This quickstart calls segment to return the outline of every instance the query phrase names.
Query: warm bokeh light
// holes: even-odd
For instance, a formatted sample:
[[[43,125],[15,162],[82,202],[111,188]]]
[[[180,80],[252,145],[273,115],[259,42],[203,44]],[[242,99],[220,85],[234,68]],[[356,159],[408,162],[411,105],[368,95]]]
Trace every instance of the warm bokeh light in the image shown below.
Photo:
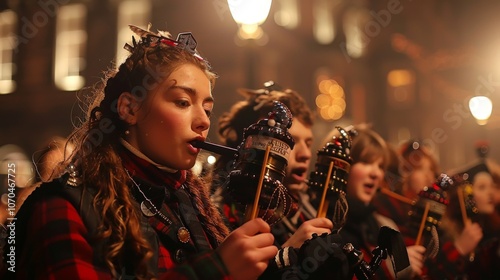
[[[260,25],[266,20],[270,10],[272,0],[252,0],[242,1],[228,0],[229,9],[234,19],[238,24],[243,25]]]
[[[0,146],[0,175],[12,174],[8,172],[9,164],[15,164],[15,186],[22,188],[27,187],[33,184],[34,172],[34,168],[32,163],[30,159],[26,154],[23,149],[19,146],[14,144],[8,144]],[[8,179],[11,179],[10,175]]]
[[[407,70],[402,69],[399,69],[395,70],[391,70],[388,74],[387,78],[388,84],[392,87],[399,87],[408,85],[413,83],[414,81],[414,77],[413,73]]]
[[[313,34],[315,38],[318,43],[326,45],[332,43],[335,37],[335,22],[333,18],[332,11],[330,7],[330,3],[327,1],[317,1],[313,7],[313,16],[314,20],[313,25]]]
[[[13,60],[14,58],[14,50],[16,45],[16,41],[15,32],[17,25],[17,17],[14,11],[10,10],[7,10],[0,12],[0,82],[0,94],[6,94],[14,92],[16,88],[16,83],[13,79],[13,76],[16,71],[16,65]]]
[[[315,100],[316,105],[319,110],[320,115],[323,119],[328,120],[336,120],[340,119],[344,115],[346,107],[345,95],[344,90],[335,80],[322,76],[323,79],[317,79],[318,83],[318,89],[319,93]]]
[[[54,63],[54,82],[59,89],[66,91],[72,91],[80,89],[84,86],[85,82],[84,76],[82,76],[82,72],[86,65],[85,54],[85,50],[87,43],[87,32],[85,28],[85,21],[87,17],[87,7],[82,3],[78,4],[65,5],[59,9],[56,25],[56,41]]]
[[[331,99],[327,96],[329,95],[321,94],[317,96],[315,102],[317,107],[320,108],[324,108],[329,106],[330,104]]]
[[[296,28],[299,24],[300,20],[300,14],[298,0],[278,0],[277,3],[279,7],[278,11],[274,15],[274,19],[277,24],[284,27],[288,29],[292,29]]]
[[[471,113],[474,117],[479,125],[485,125],[491,115],[492,111],[492,102],[488,97],[484,96],[476,96],[472,98],[471,98],[469,102],[469,106]]]
[[[16,85],[15,81],[11,80],[0,80],[0,94],[7,94],[11,93],[15,90],[16,86]]]
[[[370,17],[369,13],[364,9],[352,8],[344,14],[343,25],[344,33],[346,38],[344,50],[350,57],[354,58],[358,58],[362,56],[365,50],[366,46],[370,39],[364,32],[365,32],[364,28],[367,26],[366,24]]]
[[[247,40],[252,39],[257,40],[263,37],[264,33],[261,27],[256,24],[250,25],[242,24],[244,25],[241,25],[238,31],[238,36],[240,39]]]
[[[130,30],[129,25],[134,25],[146,29],[151,18],[152,6],[151,0],[136,1],[134,0],[124,0],[119,3],[117,15],[117,25],[118,29],[116,49],[116,68],[118,69],[120,65],[124,62],[129,53],[123,46],[123,42],[129,42],[134,33]]]
[[[239,24],[239,29],[237,34],[239,39],[246,40],[255,40],[257,41],[265,36],[264,32],[259,25],[263,23],[266,20],[270,10],[272,0],[265,0],[243,1],[228,0],[228,4],[232,15],[235,22]]]
[[[216,158],[212,155],[209,155],[207,158],[207,163],[211,165],[212,165],[216,162]]]

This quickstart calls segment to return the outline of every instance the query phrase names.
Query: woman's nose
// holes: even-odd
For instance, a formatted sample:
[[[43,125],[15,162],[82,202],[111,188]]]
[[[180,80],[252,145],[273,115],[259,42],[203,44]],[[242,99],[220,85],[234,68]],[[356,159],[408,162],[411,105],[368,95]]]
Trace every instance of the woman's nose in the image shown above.
[[[205,109],[202,108],[200,113],[197,113],[197,116],[194,121],[194,127],[196,131],[201,132],[207,130],[210,126],[210,119],[208,115],[206,114]]]
[[[382,178],[384,173],[383,171],[378,164],[372,164],[370,170],[370,176],[377,179]]]

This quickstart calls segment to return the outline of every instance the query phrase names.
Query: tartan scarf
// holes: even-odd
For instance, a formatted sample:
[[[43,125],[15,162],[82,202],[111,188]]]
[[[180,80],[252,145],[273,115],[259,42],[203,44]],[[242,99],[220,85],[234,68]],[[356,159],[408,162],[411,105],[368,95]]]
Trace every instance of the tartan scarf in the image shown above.
[[[175,190],[179,189],[186,180],[187,170],[180,170],[174,173],[167,172],[159,169],[154,166],[149,162],[133,154],[129,150],[124,149],[120,152],[120,156],[122,159],[123,166],[129,171],[131,176],[140,178],[148,181],[154,184],[159,185],[167,185],[175,189]]]

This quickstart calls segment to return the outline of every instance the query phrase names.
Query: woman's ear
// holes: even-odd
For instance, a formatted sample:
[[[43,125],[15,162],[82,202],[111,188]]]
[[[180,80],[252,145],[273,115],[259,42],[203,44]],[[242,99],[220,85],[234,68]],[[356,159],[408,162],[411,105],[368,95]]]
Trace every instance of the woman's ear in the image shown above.
[[[127,92],[122,92],[118,99],[117,106],[117,111],[120,118],[130,125],[132,125],[136,124],[137,120],[137,109],[139,108],[138,103],[138,102],[131,93]]]

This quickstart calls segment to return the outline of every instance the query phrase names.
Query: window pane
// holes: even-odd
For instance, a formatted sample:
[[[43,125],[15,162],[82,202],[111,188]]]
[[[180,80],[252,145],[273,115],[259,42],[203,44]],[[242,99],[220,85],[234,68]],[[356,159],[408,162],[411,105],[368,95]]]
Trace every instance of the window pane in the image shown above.
[[[54,75],[54,81],[57,87],[66,91],[72,91],[80,89],[84,86],[85,80],[81,73],[84,68],[86,63],[84,55],[87,39],[87,33],[85,29],[85,25],[87,10],[84,4],[73,4],[60,7],[58,14],[56,28],[55,70]]]
[[[149,0],[140,1],[130,0],[125,0],[120,3],[118,10],[118,34],[117,39],[116,64],[117,69],[124,61],[129,53],[123,48],[125,42],[130,42],[131,38],[134,33],[130,30],[129,25],[130,24],[145,28],[150,20],[151,4]]]
[[[0,94],[6,94],[11,93],[15,90],[16,86],[16,82],[12,79],[15,71],[15,65],[13,62],[13,54],[15,47],[15,40],[16,40],[14,32],[17,22],[17,18],[15,13],[11,10],[7,10],[0,13]]]

